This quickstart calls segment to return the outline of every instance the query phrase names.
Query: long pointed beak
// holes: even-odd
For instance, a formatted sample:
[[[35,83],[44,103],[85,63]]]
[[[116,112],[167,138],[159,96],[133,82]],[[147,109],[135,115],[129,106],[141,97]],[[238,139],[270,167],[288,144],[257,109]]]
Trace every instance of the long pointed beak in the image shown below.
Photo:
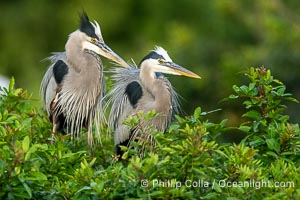
[[[181,66],[173,62],[166,62],[161,65],[165,67],[166,67],[164,71],[166,73],[177,75],[181,75],[193,78],[201,78],[200,76]]]
[[[99,42],[96,44],[98,48],[97,49],[96,53],[109,59],[113,61],[121,66],[126,68],[129,67],[130,67],[121,57],[112,50],[103,42]]]

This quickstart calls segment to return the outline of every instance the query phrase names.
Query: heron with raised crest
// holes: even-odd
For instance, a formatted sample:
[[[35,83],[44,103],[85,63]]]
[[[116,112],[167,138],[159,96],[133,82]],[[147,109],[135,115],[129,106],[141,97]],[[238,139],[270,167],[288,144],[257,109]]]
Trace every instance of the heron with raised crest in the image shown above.
[[[201,78],[201,77],[173,62],[166,51],[161,47],[157,47],[143,58],[140,63],[140,68],[133,66],[129,68],[116,68],[112,70],[112,78],[115,82],[112,89],[107,96],[109,99],[108,101],[111,105],[111,109],[109,119],[109,126],[114,132],[114,139],[116,154],[120,155],[124,154],[121,150],[120,146],[130,146],[131,141],[139,139],[149,141],[152,137],[150,131],[155,130],[165,132],[169,126],[173,116],[178,112],[179,108],[178,97],[170,82],[163,74],[181,75],[193,78]],[[146,113],[153,110],[158,113],[148,122],[142,120],[137,126],[129,128],[124,122],[129,116],[137,115],[138,112],[142,112]],[[149,131],[148,127],[151,127]]]
[[[91,22],[84,11],[80,17],[80,25],[79,29],[69,35],[65,48],[65,52],[54,53],[51,57],[47,58],[52,62],[50,66],[46,72],[41,83],[41,94],[45,109],[53,124],[53,133],[60,132],[65,133],[69,133],[74,137],[78,136],[84,126],[87,130],[88,142],[92,150],[93,143],[92,125],[94,120],[98,124],[101,119],[101,103],[103,96],[105,86],[103,69],[103,65],[100,56],[105,57],[123,67],[129,67],[127,63],[104,43],[99,24],[95,21]]]

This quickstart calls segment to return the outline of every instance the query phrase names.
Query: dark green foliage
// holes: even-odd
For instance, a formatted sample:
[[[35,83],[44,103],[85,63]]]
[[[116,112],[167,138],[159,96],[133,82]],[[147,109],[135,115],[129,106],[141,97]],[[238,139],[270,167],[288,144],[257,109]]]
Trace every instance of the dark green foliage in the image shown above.
[[[233,87],[235,93],[228,97],[232,99],[239,98],[244,99],[243,103],[247,111],[243,116],[250,120],[240,125],[239,129],[247,133],[247,137],[242,142],[259,150],[260,155],[265,158],[269,158],[266,160],[272,162],[280,157],[289,159],[292,161],[299,162],[300,154],[300,143],[299,139],[300,133],[298,124],[293,124],[289,122],[289,117],[283,113],[287,106],[281,104],[285,101],[299,102],[290,96],[293,96],[289,93],[285,93],[286,88],[280,81],[275,79],[271,76],[271,72],[263,67],[261,67],[256,69],[252,68],[245,75],[252,81],[247,85],[243,85],[239,87],[235,85]]]
[[[299,126],[290,122],[289,117],[284,114],[284,100],[298,102],[285,92],[285,86],[279,81],[272,77],[270,71],[263,68],[251,68],[246,74],[250,81],[249,85],[233,86],[234,92],[228,99],[242,99],[246,110],[243,116],[247,121],[237,127],[226,127],[226,119],[217,124],[206,120],[210,112],[204,112],[197,108],[192,116],[184,117],[176,116],[176,120],[170,127],[167,133],[152,132],[156,145],[152,149],[146,142],[143,159],[139,157],[137,151],[130,149],[123,156],[124,160],[119,162],[113,151],[113,134],[106,134],[106,127],[102,126],[103,132],[101,139],[102,145],[97,145],[95,151],[95,158],[90,157],[85,135],[73,140],[68,136],[56,136],[53,145],[51,141],[51,124],[43,111],[32,106],[32,101],[25,91],[13,88],[14,82],[12,78],[9,90],[3,89],[0,98],[0,199],[140,199],[273,199],[300,199],[299,132]],[[240,130],[248,134],[240,144],[225,144],[216,142],[219,135],[234,129]],[[130,126],[138,123],[139,119],[149,119],[157,114],[153,112],[130,118],[126,123]],[[132,144],[139,147],[139,143]]]

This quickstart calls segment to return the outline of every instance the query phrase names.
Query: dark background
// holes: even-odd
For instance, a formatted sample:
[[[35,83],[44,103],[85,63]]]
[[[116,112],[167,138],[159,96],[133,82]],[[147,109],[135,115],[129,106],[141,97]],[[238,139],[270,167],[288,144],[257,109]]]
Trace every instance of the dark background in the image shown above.
[[[168,76],[176,90],[182,97],[181,103],[185,114],[191,114],[196,107],[201,106],[203,112],[221,108],[222,110],[207,117],[214,122],[225,118],[229,118],[229,124],[236,124],[241,120],[240,115],[244,112],[240,102],[230,102],[220,103],[220,100],[228,96],[232,91],[232,84],[245,84],[246,80],[242,74],[251,66],[256,67],[263,65],[271,70],[273,75],[287,85],[287,91],[293,94],[296,98],[300,100],[300,92],[299,88],[300,80],[300,2],[296,0],[272,0],[268,1],[254,0],[211,0],[207,1],[193,0],[153,0],[149,1],[128,0],[74,1],[42,0],[0,1],[1,12],[0,27],[0,74],[10,77],[14,76],[18,86],[27,89],[32,93],[34,98],[39,99],[39,85],[49,63],[41,61],[52,52],[64,50],[64,46],[69,34],[78,28],[78,17],[83,8],[87,12],[91,20],[97,20],[100,25],[104,39],[111,48],[127,61],[133,58],[137,64],[156,44],[164,47],[175,62],[193,71],[203,77],[201,80],[175,76]],[[288,112],[293,122],[299,123],[299,104],[288,103]],[[102,59],[106,69],[112,66],[107,60]]]

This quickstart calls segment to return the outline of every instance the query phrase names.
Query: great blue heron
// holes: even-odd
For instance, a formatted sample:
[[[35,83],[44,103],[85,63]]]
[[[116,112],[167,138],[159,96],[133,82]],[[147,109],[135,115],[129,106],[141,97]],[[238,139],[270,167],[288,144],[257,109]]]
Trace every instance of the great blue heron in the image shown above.
[[[169,56],[166,50],[161,47],[157,47],[143,58],[140,64],[140,69],[133,66],[129,68],[116,68],[112,71],[113,73],[112,78],[115,82],[112,89],[108,95],[109,100],[108,102],[112,105],[109,120],[109,127],[114,130],[114,137],[115,147],[117,155],[123,155],[119,145],[128,146],[132,140],[136,140],[136,136],[138,136],[144,140],[151,140],[151,135],[149,131],[154,129],[165,132],[169,125],[174,114],[178,112],[179,105],[178,102],[177,95],[168,79],[163,76],[161,73],[177,75],[182,75],[194,78],[201,78],[198,75],[174,63]],[[146,113],[153,110],[155,110],[158,115],[149,121],[142,121],[139,125],[128,131],[128,126],[124,125],[124,120],[131,115],[135,115],[140,111]],[[141,136],[141,130],[148,132],[143,136]],[[151,126],[150,130],[146,128]]]
[[[80,17],[80,28],[74,32],[70,34],[65,47],[65,52],[54,53],[49,59],[52,63],[48,69],[41,83],[41,93],[44,105],[49,116],[53,124],[53,133],[56,133],[57,131],[71,133],[72,136],[78,136],[83,127],[87,127],[88,137],[88,143],[92,149],[93,144],[93,139],[91,129],[93,120],[99,121],[99,116],[97,113],[101,107],[101,102],[103,95],[105,83],[104,81],[103,66],[101,61],[99,55],[103,56],[115,62],[124,67],[128,67],[127,63],[104,43],[99,25],[96,21],[90,22],[87,15],[84,11]]]

